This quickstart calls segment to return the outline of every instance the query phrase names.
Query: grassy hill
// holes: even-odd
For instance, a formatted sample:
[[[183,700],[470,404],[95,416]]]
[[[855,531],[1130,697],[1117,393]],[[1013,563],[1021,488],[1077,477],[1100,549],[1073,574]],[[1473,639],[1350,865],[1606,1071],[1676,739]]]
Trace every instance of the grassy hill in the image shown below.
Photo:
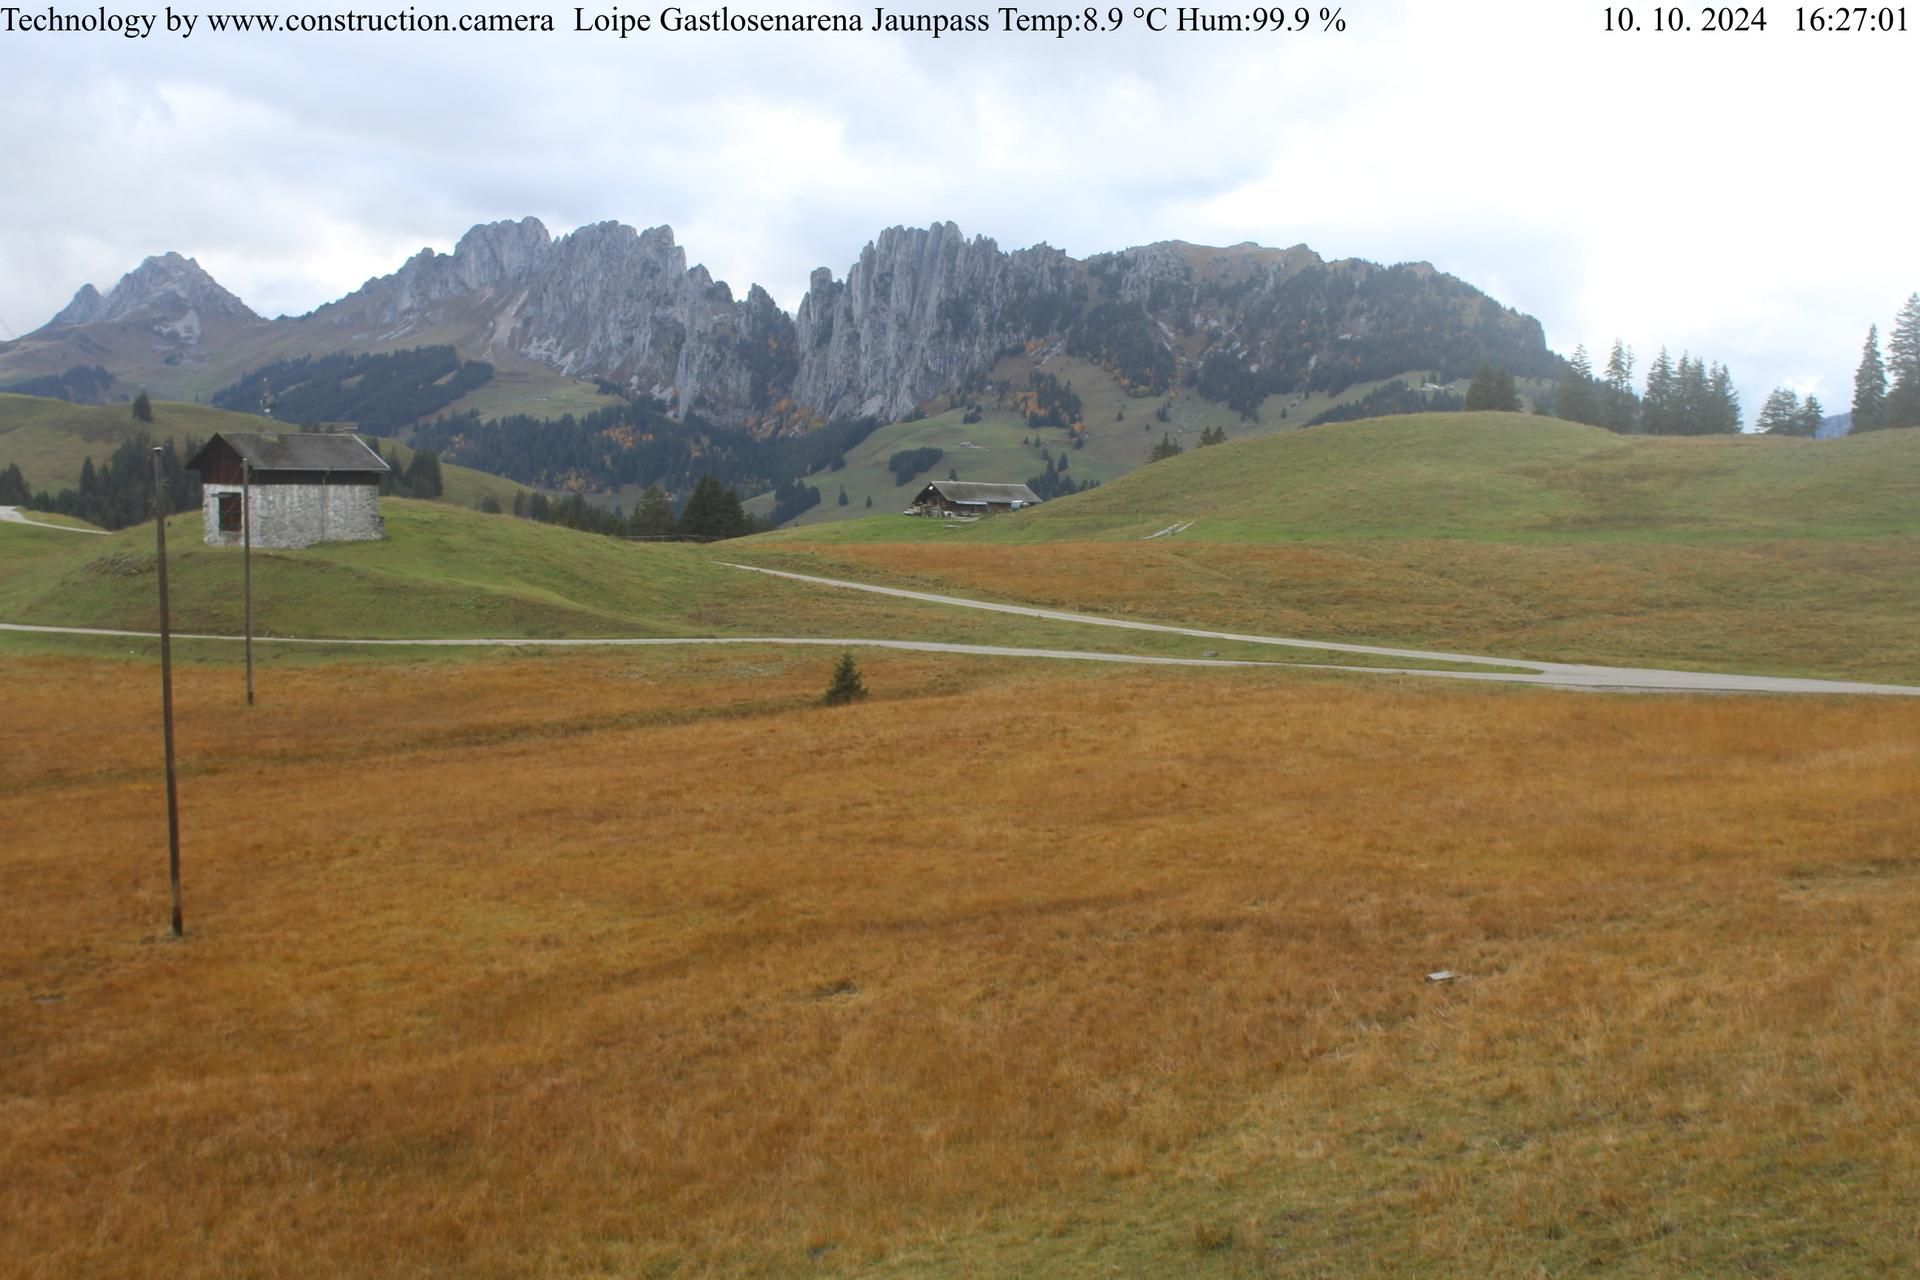
[[[296,551],[254,551],[255,614],[264,633],[342,637],[684,635],[725,628],[726,602],[751,580],[716,564],[689,545],[637,546],[506,516],[489,516],[437,503],[388,498],[382,504],[389,536],[381,542],[325,544]],[[0,582],[0,618],[45,624],[144,629],[154,626],[152,529],[129,529],[109,538],[81,538],[48,530],[0,530],[0,546],[31,535],[33,551],[12,558],[13,569]],[[206,546],[200,536],[201,515],[194,511],[169,520],[169,574],[176,629],[234,634],[241,623],[240,554],[235,548]]]
[[[0,394],[0,467],[16,462],[33,489],[55,492],[74,485],[86,458],[100,465],[120,446],[144,429],[156,440],[171,440],[180,449],[188,438],[204,441],[215,432],[274,432],[285,426],[270,419],[190,403],[155,402],[153,424],[137,423],[125,405],[83,406],[52,399]],[[443,462],[444,502],[471,507],[488,495],[508,508],[524,487],[511,480]],[[367,435],[369,443],[399,457],[402,467],[411,462],[412,452],[408,447]]]
[[[1401,417],[1329,426],[1193,451],[1031,511],[965,524],[892,515],[764,535],[735,554],[769,565],[1151,620],[1256,632],[1576,661],[1920,681],[1920,431],[1892,431],[1834,440],[1629,438],[1555,420],[1500,414]],[[1179,534],[1149,536],[1191,521]]]
[[[637,544],[438,503],[389,498],[382,502],[389,537],[379,542],[325,544],[294,551],[255,550],[253,572],[256,634],[328,638],[802,636],[914,639],[1192,656],[1211,651],[1227,657],[1274,660],[1271,649],[1174,636],[1116,633],[1064,623],[1018,620],[794,583],[730,569],[712,550],[687,544]],[[155,555],[150,525],[96,538],[4,522],[0,527],[0,622],[151,631],[156,625]],[[242,551],[203,543],[200,513],[194,511],[169,520],[169,586],[176,631],[234,636],[243,628]],[[17,635],[0,638],[9,647],[87,648],[87,640],[26,640]],[[1330,655],[1294,650],[1281,657],[1305,662],[1335,660]],[[276,650],[279,657],[300,660],[300,651]],[[361,656],[397,656],[391,651],[361,651]]]
[[[1108,483],[1143,466],[1153,448],[1168,436],[1191,448],[1204,430],[1221,429],[1234,441],[1291,431],[1330,407],[1360,399],[1382,382],[1359,383],[1334,396],[1273,397],[1262,407],[1258,421],[1245,420],[1228,408],[1187,393],[1135,398],[1105,369],[1090,361],[1055,354],[1041,362],[1030,356],[1009,357],[993,370],[991,379],[1023,386],[1037,368],[1071,385],[1083,403],[1086,443],[1075,449],[1065,430],[1030,427],[1009,399],[986,391],[979,396],[980,421],[969,424],[961,406],[914,421],[889,424],[847,453],[843,471],[815,473],[807,479],[821,490],[822,502],[790,523],[789,528],[839,522],[875,513],[898,513],[928,480],[946,479],[951,469],[962,481],[1023,482],[1046,469],[1049,455],[1068,459],[1068,474],[1078,483]],[[922,448],[939,448],[946,454],[937,464],[897,485],[886,463],[893,453]],[[773,507],[770,493],[747,503],[751,511],[765,516]],[[844,485],[850,504],[839,507],[836,496]],[[1163,404],[1168,414],[1164,422],[1156,414]],[[1424,374],[1402,375],[1417,382]]]
[[[955,530],[916,520],[875,521],[807,533],[804,540],[1006,542],[1142,539],[1175,523],[1193,522],[1177,536],[1184,541],[1268,542],[1293,539],[1411,537],[1541,540],[1646,538],[1664,541],[1720,538],[1865,536],[1920,531],[1920,432],[1894,430],[1821,442],[1751,436],[1708,438],[1627,437],[1555,419],[1513,414],[1429,414],[1338,424],[1190,451],[1069,499]]]

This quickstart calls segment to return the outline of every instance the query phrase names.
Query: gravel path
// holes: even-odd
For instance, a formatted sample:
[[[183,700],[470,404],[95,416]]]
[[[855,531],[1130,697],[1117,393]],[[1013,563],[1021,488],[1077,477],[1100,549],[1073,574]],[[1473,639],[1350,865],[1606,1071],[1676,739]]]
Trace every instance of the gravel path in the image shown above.
[[[1114,619],[1066,611],[983,601],[734,564],[733,568],[828,587],[861,591],[930,603],[1087,625],[1261,645],[1527,669],[1521,672],[1343,666],[1339,664],[1157,656],[928,641],[822,637],[506,638],[338,639],[311,637],[255,636],[256,643],[376,647],[550,648],[766,645],[887,649],[905,651],[1171,667],[1308,669],[1612,691],[1920,696],[1920,687],[1844,681],[1554,663],[1536,660],[1253,635]],[[158,632],[0,623],[2,632],[157,640]],[[239,636],[175,633],[177,640],[240,642]]]
[[[31,519],[21,514],[17,506],[0,505],[0,521],[9,522],[73,533],[107,536],[107,531],[54,524]]]
[[[861,591],[953,607],[962,607],[1056,621],[1235,642],[1410,659],[1531,669],[1532,674],[1372,667],[1342,667],[1329,664],[1284,663],[1280,665],[1551,686],[1597,690],[1672,692],[1745,692],[1920,696],[1920,687],[1788,677],[1755,676],[1645,668],[1612,667],[1302,639],[1263,636],[1108,618],[1075,612],[984,601],[729,563],[729,567],[812,584]]]

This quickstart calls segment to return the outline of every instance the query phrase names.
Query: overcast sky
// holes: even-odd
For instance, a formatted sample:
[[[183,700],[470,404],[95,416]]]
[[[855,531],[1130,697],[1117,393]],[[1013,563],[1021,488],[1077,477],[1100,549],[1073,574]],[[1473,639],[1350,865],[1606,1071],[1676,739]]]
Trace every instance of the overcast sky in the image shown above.
[[[1044,241],[1080,255],[1163,239],[1309,245],[1327,257],[1430,261],[1542,320],[1556,350],[1626,338],[1645,365],[1662,344],[1729,364],[1751,420],[1773,384],[1818,393],[1831,412],[1846,408],[1866,326],[1883,328],[1920,281],[1920,237],[1913,233],[1910,85],[1920,34],[1796,34],[1792,7],[1769,6],[1766,32],[1605,35],[1603,4],[1577,0],[1342,0],[1345,33],[1154,34],[1131,17],[1120,34],[802,35],[576,35],[571,5],[492,0],[498,11],[553,14],[554,35],[156,35],[1,34],[0,337],[39,327],[86,281],[105,289],[149,253],[183,251],[263,314],[301,313],[390,271],[424,245],[446,250],[474,222],[536,214],[556,233],[596,220],[671,226],[690,257],[736,288],[758,281],[791,309],[816,265],[843,272],[879,228],[949,219],[1010,249]],[[586,14],[660,12],[662,0],[587,4]],[[281,4],[282,11],[339,10],[368,0]],[[173,0],[178,8],[243,1],[265,11],[277,0]]]

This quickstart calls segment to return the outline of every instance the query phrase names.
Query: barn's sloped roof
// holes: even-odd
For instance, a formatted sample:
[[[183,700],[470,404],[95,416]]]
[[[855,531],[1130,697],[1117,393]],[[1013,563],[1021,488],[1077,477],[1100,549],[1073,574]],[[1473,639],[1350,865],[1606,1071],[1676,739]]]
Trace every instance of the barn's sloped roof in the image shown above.
[[[948,481],[935,481],[926,486],[953,503],[1039,503],[1039,497],[1024,483],[999,483]]]
[[[392,468],[358,436],[345,433],[216,433],[186,465],[195,470],[224,444],[257,472],[293,471],[386,472]]]

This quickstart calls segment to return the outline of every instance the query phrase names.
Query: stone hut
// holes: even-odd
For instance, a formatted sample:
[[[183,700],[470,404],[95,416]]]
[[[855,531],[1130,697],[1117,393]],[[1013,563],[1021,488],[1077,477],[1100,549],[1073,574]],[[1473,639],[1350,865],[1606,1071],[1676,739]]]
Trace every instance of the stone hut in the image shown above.
[[[988,514],[1022,509],[1039,503],[1039,497],[1025,484],[948,481],[935,481],[926,485],[913,500],[910,509],[911,514],[951,517]]]
[[[250,491],[253,505],[251,539],[256,546],[295,549],[322,542],[384,539],[384,523],[379,510],[379,483],[391,468],[359,436],[331,433],[216,433],[186,465],[202,477],[205,542],[210,545],[239,545],[243,540],[243,504]]]

